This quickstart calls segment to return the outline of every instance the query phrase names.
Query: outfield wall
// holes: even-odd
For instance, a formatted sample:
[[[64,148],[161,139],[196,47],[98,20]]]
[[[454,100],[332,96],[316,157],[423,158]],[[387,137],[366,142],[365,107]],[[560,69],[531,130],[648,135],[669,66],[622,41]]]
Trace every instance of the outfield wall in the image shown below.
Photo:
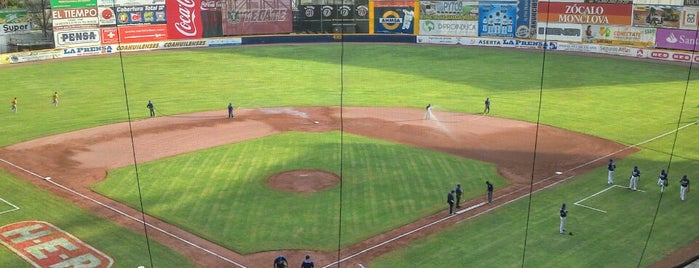
[[[515,49],[536,49],[541,50],[592,53],[667,61],[699,63],[699,55],[695,55],[690,52],[669,50],[585,43],[523,39],[476,37],[418,36],[408,35],[350,35],[329,34],[325,35],[295,35],[261,36],[226,38],[166,41],[122,44],[118,45],[88,46],[4,54],[0,55],[0,64],[15,64],[27,62],[85,56],[94,56],[112,54],[118,52],[143,51],[150,50],[215,47],[268,44],[309,43],[368,42],[375,43],[394,43],[473,46],[482,47],[493,47]]]

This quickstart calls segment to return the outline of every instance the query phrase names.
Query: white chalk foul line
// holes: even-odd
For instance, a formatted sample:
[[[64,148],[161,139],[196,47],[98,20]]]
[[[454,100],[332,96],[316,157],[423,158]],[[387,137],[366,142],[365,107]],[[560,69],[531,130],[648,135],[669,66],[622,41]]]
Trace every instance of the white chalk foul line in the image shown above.
[[[576,170],[589,165],[602,159],[604,159],[616,154],[624,151],[658,139],[695,124],[699,123],[699,119],[695,122],[690,123],[678,128],[641,142],[631,145],[590,161],[569,169],[559,174],[553,175],[536,182],[531,186],[546,182],[558,175]],[[341,259],[323,267],[326,268],[341,263],[364,253],[408,235],[443,221],[451,217],[447,217],[438,220],[432,223],[423,226],[399,236],[385,241],[377,245],[373,246],[349,256]],[[509,204],[530,195],[530,192],[521,196],[496,206],[494,206],[486,210],[471,216],[458,222],[457,223],[474,218],[504,205]],[[532,194],[569,180],[575,177],[574,176],[570,176],[561,180],[531,192]],[[502,197],[515,194],[526,188],[522,188],[509,193],[494,199],[496,200]]]
[[[0,200],[13,208],[8,210],[2,211],[0,211],[0,214],[3,214],[15,211],[20,209],[19,207],[9,202],[2,198],[0,198]]]
[[[247,267],[212,251],[187,240],[168,231],[141,220],[100,201],[94,199],[58,183],[54,182],[50,177],[43,176],[19,166],[1,158],[0,161],[6,163],[27,173],[44,180],[56,186],[73,194],[97,204],[114,212],[137,222],[145,225],[164,234],[180,241],[205,252],[218,258],[242,268],[247,268]]]
[[[454,217],[456,215],[451,215],[446,217],[445,217],[412,230],[402,234],[365,249],[343,258],[332,263],[326,265],[321,268],[326,268],[331,267],[367,252],[404,237],[424,229]],[[481,202],[481,203],[468,207],[460,211],[456,212],[458,214],[483,206],[486,202]]]

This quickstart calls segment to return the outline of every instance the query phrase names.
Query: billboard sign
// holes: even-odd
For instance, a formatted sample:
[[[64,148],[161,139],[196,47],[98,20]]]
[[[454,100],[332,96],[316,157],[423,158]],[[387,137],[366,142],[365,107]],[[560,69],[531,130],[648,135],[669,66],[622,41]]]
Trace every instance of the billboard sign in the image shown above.
[[[202,27],[200,1],[194,0],[167,0],[166,5],[166,16],[172,19],[167,21],[167,33],[169,39],[190,39],[201,38],[203,30]]]
[[[479,28],[478,32],[479,36],[514,37],[515,25],[516,20],[517,6],[516,2],[481,2],[479,6]]]
[[[579,24],[606,25],[630,25],[632,20],[632,4],[612,4],[590,3],[553,2],[541,2],[538,6],[537,22],[541,23],[545,22]]]
[[[648,47],[654,45],[656,38],[656,28],[647,28],[624,26],[614,26],[592,25],[588,25],[590,28],[590,32],[591,36],[584,41],[588,42],[601,44],[616,45],[644,46]]]
[[[675,28],[679,28],[682,6],[649,5],[633,5],[633,26],[640,27],[652,27]]]
[[[97,0],[51,0],[50,2],[52,10],[59,9],[81,8],[88,7],[96,7],[97,5]]]
[[[565,41],[578,42],[582,41],[583,35],[582,28],[580,24],[571,24],[549,23],[545,23],[543,24],[539,24],[537,28],[537,39],[543,40],[560,41]]]
[[[420,24],[419,31],[421,35],[433,35],[456,36],[478,36],[478,21],[469,21],[447,20],[427,20],[421,19]]]
[[[222,9],[223,35],[262,34],[291,33],[293,20],[291,0],[225,0]],[[322,10],[322,15],[326,16],[330,16],[334,15],[332,6],[328,6]]]
[[[56,47],[68,47],[78,45],[100,45],[100,33],[99,29],[86,29],[76,29],[64,31],[55,31],[55,41]]]
[[[685,50],[692,51],[699,51],[699,49],[697,46],[697,41],[699,41],[699,36],[698,31],[673,29],[659,28],[657,31],[656,43],[656,47],[660,48],[673,49]]]
[[[382,1],[374,3],[374,20],[370,21],[370,24],[373,24],[373,29],[374,33],[394,33],[415,34],[416,27],[414,26],[416,14],[415,13],[415,2],[405,1]]]
[[[467,21],[478,21],[478,1],[420,1],[420,20],[444,20]]]
[[[29,32],[31,29],[31,25],[27,16],[27,11],[23,9],[0,9],[0,35],[23,33]]]

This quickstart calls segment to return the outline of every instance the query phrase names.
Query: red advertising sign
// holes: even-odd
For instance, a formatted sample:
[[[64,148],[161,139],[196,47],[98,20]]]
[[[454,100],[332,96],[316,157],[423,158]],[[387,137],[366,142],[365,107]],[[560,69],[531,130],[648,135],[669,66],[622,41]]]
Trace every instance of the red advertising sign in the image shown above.
[[[538,7],[537,18],[539,22],[547,22],[592,25],[631,25],[632,19],[632,4],[611,4],[589,3],[567,2],[540,2]]]
[[[102,45],[116,44],[120,42],[123,43],[134,43],[145,42],[162,41],[168,39],[167,26],[162,24],[156,24],[152,25],[140,25],[117,27],[101,28]]]
[[[192,39],[201,38],[203,30],[201,18],[201,7],[200,5],[201,1],[195,0],[166,0],[167,33],[169,39]]]
[[[114,262],[110,257],[68,233],[49,223],[37,221],[28,221],[10,224],[0,227],[0,242],[13,252],[19,256],[34,267],[111,267]]]

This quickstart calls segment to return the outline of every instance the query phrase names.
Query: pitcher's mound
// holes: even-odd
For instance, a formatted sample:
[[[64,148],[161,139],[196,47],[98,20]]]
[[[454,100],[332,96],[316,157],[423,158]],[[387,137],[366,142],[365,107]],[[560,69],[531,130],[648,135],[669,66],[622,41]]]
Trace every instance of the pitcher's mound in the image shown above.
[[[268,185],[273,188],[284,191],[306,194],[313,193],[327,189],[336,185],[340,182],[340,178],[336,174],[319,170],[293,170],[290,171],[279,173],[272,176],[268,179]]]

